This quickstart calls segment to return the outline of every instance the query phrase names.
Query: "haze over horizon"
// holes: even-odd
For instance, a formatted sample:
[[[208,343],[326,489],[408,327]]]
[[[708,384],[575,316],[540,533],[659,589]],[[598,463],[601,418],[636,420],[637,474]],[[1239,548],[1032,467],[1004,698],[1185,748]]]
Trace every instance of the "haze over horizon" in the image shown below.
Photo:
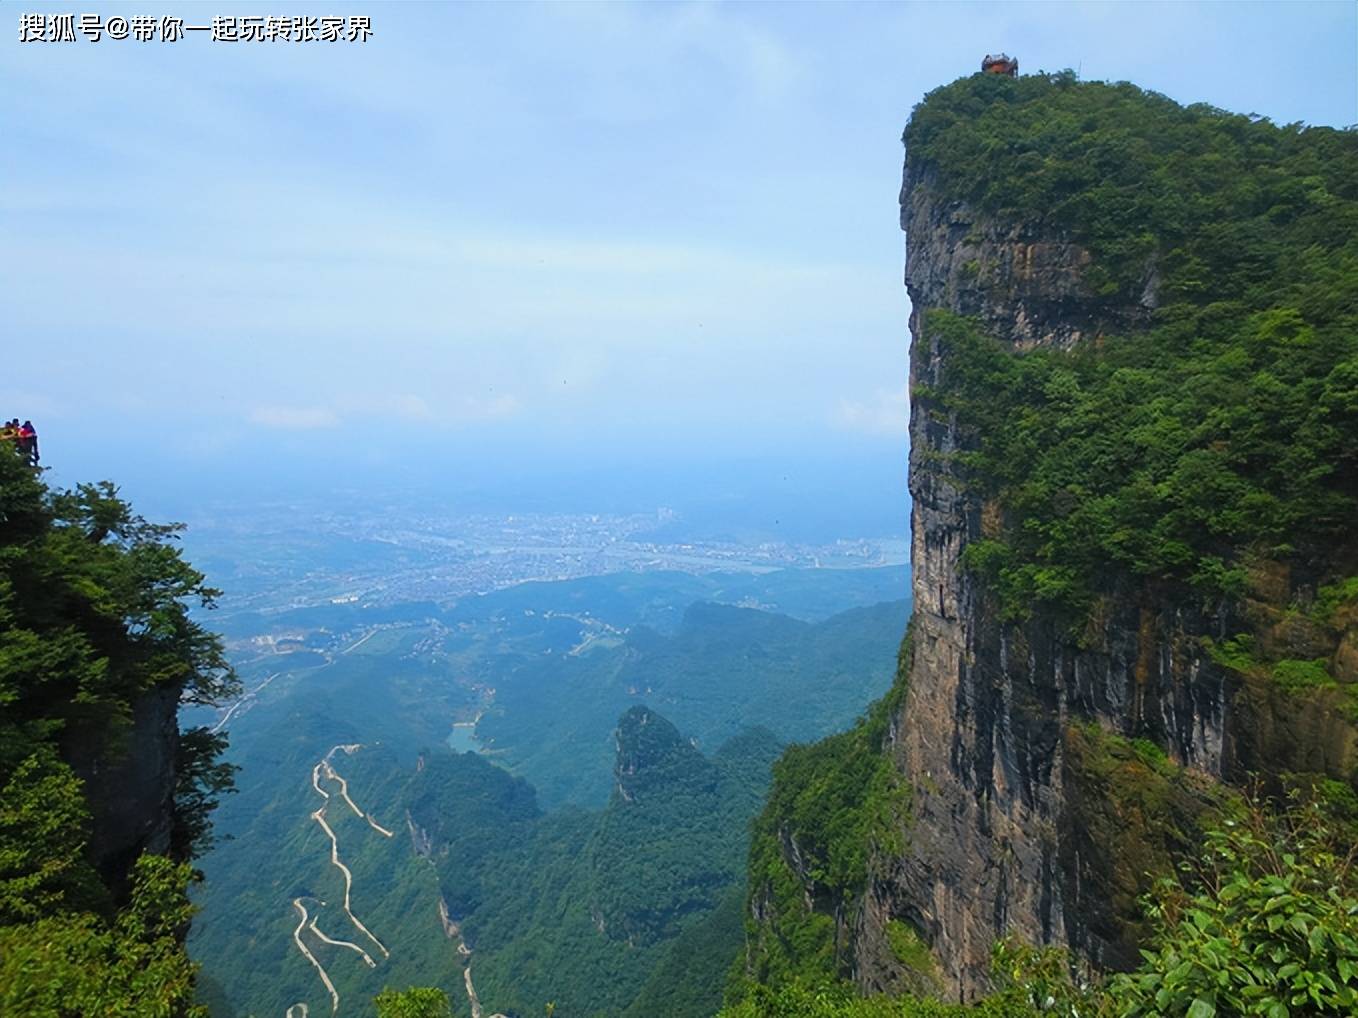
[[[727,486],[870,506],[852,530],[905,519],[881,492],[905,492],[907,313],[896,210],[903,123],[926,91],[973,71],[987,49],[1017,53],[1025,72],[1075,67],[1085,79],[1130,80],[1173,97],[1287,121],[1342,126],[1355,122],[1355,6],[1346,3],[1049,5],[337,5],[324,13],[372,16],[374,37],[364,45],[176,43],[20,44],[12,20],[0,46],[0,106],[12,140],[0,157],[0,266],[15,295],[0,308],[0,334],[17,354],[0,380],[0,412],[34,418],[57,482],[118,477],[135,500],[192,500],[202,489],[248,497],[349,485],[519,491],[546,500],[604,492],[662,502],[707,480],[717,501]],[[279,14],[267,5],[220,3],[210,14]],[[202,15],[205,8],[149,3],[137,13]]]

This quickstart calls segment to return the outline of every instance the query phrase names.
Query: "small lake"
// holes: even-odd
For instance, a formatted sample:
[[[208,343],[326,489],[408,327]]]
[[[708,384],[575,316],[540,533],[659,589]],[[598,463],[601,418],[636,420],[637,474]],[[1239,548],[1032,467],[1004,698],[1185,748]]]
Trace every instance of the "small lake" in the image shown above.
[[[481,748],[475,736],[475,725],[455,725],[446,740],[448,746],[455,752],[480,752]]]

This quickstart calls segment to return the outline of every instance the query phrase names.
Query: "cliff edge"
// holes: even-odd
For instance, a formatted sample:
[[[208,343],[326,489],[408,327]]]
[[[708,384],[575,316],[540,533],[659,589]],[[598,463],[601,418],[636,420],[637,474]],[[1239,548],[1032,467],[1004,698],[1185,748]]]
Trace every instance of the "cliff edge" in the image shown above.
[[[902,211],[910,324],[913,627],[891,709],[870,739],[901,785],[907,807],[886,815],[868,795],[837,807],[859,811],[860,873],[830,881],[821,862],[833,845],[807,852],[806,787],[775,790],[754,851],[747,977],[758,982],[836,976],[867,992],[925,992],[967,1001],[988,990],[992,948],[1002,938],[1065,946],[1095,969],[1131,967],[1145,931],[1138,900],[1152,878],[1197,844],[1202,826],[1239,788],[1257,780],[1268,794],[1297,779],[1358,786],[1358,530],[1358,331],[1358,248],[1349,229],[1358,222],[1357,139],[1349,132],[1291,127],[1174,102],[1128,85],[1083,84],[1068,73],[1015,79],[976,75],[930,93],[907,127]],[[778,808],[799,794],[802,815]]]

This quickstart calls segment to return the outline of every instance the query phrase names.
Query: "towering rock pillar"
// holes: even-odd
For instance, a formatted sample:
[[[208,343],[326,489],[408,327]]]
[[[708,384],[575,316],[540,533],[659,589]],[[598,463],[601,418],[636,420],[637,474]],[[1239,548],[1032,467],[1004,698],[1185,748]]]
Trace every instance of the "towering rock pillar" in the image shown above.
[[[1071,860],[1061,832],[1069,817],[1063,781],[1063,734],[1073,662],[1050,629],[1039,624],[1020,630],[1002,625],[960,562],[965,546],[982,535],[997,536],[1002,510],[966,488],[952,458],[967,447],[956,418],[925,394],[946,378],[947,358],[923,324],[924,311],[937,308],[977,318],[991,335],[1022,351],[1043,347],[1067,349],[1111,327],[1133,327],[1150,312],[1153,285],[1138,306],[1110,309],[1096,302],[1081,274],[1091,255],[1069,239],[1044,235],[1036,224],[997,221],[943,196],[927,169],[907,161],[900,218],[907,237],[906,283],[913,307],[910,323],[912,568],[915,621],[909,692],[891,751],[914,788],[909,850],[902,857],[879,860],[881,874],[869,887],[859,944],[858,981],[867,989],[888,989],[892,982],[874,962],[873,945],[887,942],[871,928],[893,917],[910,922],[934,948],[944,993],[967,999],[987,986],[993,944],[1008,933],[1038,944],[1081,939],[1067,927],[1067,886],[1060,869]]]
[[[1219,497],[1192,479],[1198,453],[1244,460],[1274,454],[1231,431],[1241,393],[1194,364],[1202,349],[1270,378],[1251,316],[1300,316],[1285,298],[1243,278],[1205,220],[1187,230],[1179,203],[1140,194],[1141,180],[1157,165],[1162,189],[1194,145],[1231,148],[1245,121],[1212,111],[1184,109],[1125,85],[1080,84],[1072,74],[1018,82],[978,75],[930,94],[911,121],[901,202],[910,319],[913,636],[883,746],[911,804],[883,819],[872,796],[823,803],[826,811],[860,808],[866,814],[863,877],[827,883],[802,857],[795,816],[767,817],[781,838],[783,893],[756,887],[751,971],[801,966],[850,977],[863,992],[932,992],[968,1000],[988,989],[992,949],[1003,938],[1063,947],[1099,968],[1131,968],[1147,931],[1139,900],[1151,880],[1200,847],[1204,824],[1230,793],[1258,773],[1280,792],[1287,775],[1317,775],[1358,786],[1358,725],[1353,712],[1358,614],[1348,590],[1358,562],[1353,534],[1322,513],[1282,543],[1253,528],[1174,518],[1177,506]],[[990,563],[1009,557],[1032,581],[1073,576],[1080,606],[1004,604],[985,580],[965,567],[968,548],[982,539]],[[998,428],[1029,414],[1057,446],[1033,476],[1013,462],[997,478],[981,474],[978,427]],[[1210,179],[1183,184],[1240,236],[1264,236],[1276,226],[1243,188],[1225,205]],[[1056,519],[1099,532],[1071,548],[1032,549],[1016,504],[1035,500],[1039,534],[1062,533]],[[1090,406],[1132,390],[1146,393],[1132,432]],[[963,329],[962,317],[1012,355],[1047,359],[1010,374]],[[1352,474],[1346,454],[1329,446],[1334,504],[1351,505]],[[1144,514],[1124,512],[1140,485],[1151,485],[1170,536]],[[1167,467],[1147,434],[1163,422],[1185,435]],[[1287,486],[1265,479],[1257,463],[1240,469],[1239,480],[1286,504]],[[810,951],[783,930],[826,929],[822,916],[833,918],[833,942]],[[996,388],[1013,377],[1045,380],[1020,408]],[[1161,557],[1134,559],[1118,540],[1146,536]],[[1184,370],[1207,408],[1170,398]],[[970,411],[987,385],[1010,417]],[[1177,549],[1213,543],[1191,569],[1175,566]],[[1296,136],[1262,127],[1250,146],[1275,138],[1283,154]],[[1066,470],[1110,450],[1121,467]],[[1133,151],[1147,154],[1137,173],[1111,179]],[[1195,127],[1168,141],[1161,129],[1166,116]],[[1241,148],[1237,173],[1251,172],[1257,150]],[[1337,145],[1338,135],[1319,129],[1306,144]],[[786,886],[804,889],[804,916]],[[1079,239],[1098,238],[1098,259]],[[1155,315],[1162,290],[1172,305]]]
[[[913,637],[907,694],[887,749],[913,791],[907,849],[874,858],[853,944],[855,978],[864,991],[901,989],[902,967],[889,951],[888,922],[908,922],[934,950],[937,990],[966,1000],[987,989],[993,944],[1009,935],[1032,944],[1059,944],[1101,967],[1135,964],[1147,871],[1163,871],[1176,853],[1192,848],[1195,826],[1218,782],[1241,783],[1251,772],[1351,775],[1358,760],[1358,731],[1343,712],[1323,699],[1287,702],[1267,679],[1252,683],[1213,660],[1208,647],[1235,634],[1250,631],[1287,658],[1333,657],[1336,675],[1345,669],[1331,637],[1300,629],[1289,607],[1311,595],[1326,563],[1301,559],[1257,564],[1244,597],[1210,604],[1178,588],[1109,571],[1097,581],[1098,607],[1078,638],[1040,606],[1023,622],[1004,622],[993,598],[961,564],[969,542],[999,537],[1023,523],[962,476],[957,458],[975,439],[935,396],[953,366],[924,319],[931,308],[968,316],[1017,353],[1073,348],[1148,327],[1159,281],[1152,262],[1137,300],[1117,306],[1092,293],[1086,281],[1090,252],[1040,223],[990,217],[947,195],[933,169],[907,156],[900,210],[907,243],[905,282],[913,305],[910,326]],[[1120,736],[1144,739],[1163,750],[1169,767],[1159,771],[1137,760]]]
[[[1008,679],[1005,658],[1015,652],[990,618],[959,558],[967,543],[998,523],[997,510],[964,488],[949,457],[965,448],[955,420],[929,399],[914,396],[911,413],[912,574],[915,620],[909,692],[896,747],[900,766],[914,784],[911,850],[897,863],[892,895],[910,902],[911,919],[934,947],[947,988],[962,996],[985,984],[993,943],[1008,930],[1040,943],[1065,938],[1064,917],[1055,877],[1061,807],[1060,760],[1061,705],[1054,688]],[[983,220],[964,205],[941,198],[928,178],[907,165],[900,220],[907,235],[906,283],[912,303],[911,394],[939,385],[948,367],[937,345],[922,329],[922,312],[938,307],[980,318],[991,332],[1020,348],[1072,345],[1097,324],[1079,273],[1089,254],[1074,244],[1042,238],[1032,228]],[[1000,655],[985,653],[981,645],[998,643]]]

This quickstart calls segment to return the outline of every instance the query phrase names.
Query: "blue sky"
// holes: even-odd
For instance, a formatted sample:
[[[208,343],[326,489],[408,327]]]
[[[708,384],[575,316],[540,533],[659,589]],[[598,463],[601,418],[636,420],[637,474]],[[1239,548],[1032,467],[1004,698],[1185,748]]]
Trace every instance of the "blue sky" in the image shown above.
[[[896,204],[905,118],[927,90],[973,70],[988,49],[1018,53],[1024,70],[1078,68],[1085,79],[1131,80],[1185,102],[1202,101],[1287,122],[1344,125],[1358,121],[1358,29],[1354,3],[488,4],[43,4],[0,3],[0,279],[0,336],[10,353],[0,374],[0,412],[34,418],[59,477],[125,476],[148,488],[267,459],[286,474],[323,480],[334,469],[409,477],[477,460],[485,472],[531,472],[539,462],[794,461],[801,455],[870,461],[903,477],[907,320]],[[82,42],[19,44],[20,12],[131,14],[369,14],[375,34],[366,45]]]

